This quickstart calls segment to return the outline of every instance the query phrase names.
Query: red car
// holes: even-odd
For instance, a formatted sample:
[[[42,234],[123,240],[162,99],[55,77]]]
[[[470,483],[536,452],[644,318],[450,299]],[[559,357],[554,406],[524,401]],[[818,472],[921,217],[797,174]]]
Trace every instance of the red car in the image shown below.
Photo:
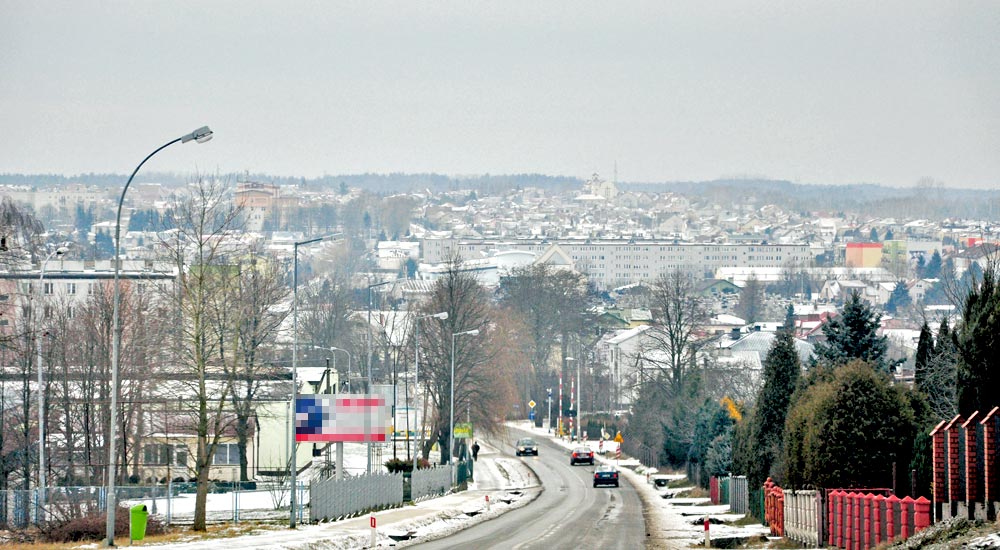
[[[584,463],[594,465],[594,455],[593,451],[585,447],[577,447],[579,448],[573,449],[570,460],[570,465],[572,466],[578,463]]]

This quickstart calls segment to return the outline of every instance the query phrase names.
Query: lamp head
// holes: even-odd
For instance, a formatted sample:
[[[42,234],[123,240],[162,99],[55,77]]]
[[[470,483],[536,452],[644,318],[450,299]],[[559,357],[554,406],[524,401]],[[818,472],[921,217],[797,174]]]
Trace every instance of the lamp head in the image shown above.
[[[447,320],[449,316],[448,312],[442,312],[435,314],[434,314],[430,316],[438,319],[443,320]]]
[[[479,330],[477,329],[474,329],[467,331],[463,334],[472,335],[477,335],[479,334]]]
[[[186,135],[181,137],[181,142],[184,143],[194,140],[199,143],[204,143],[212,139],[213,133],[208,126],[203,126]]]

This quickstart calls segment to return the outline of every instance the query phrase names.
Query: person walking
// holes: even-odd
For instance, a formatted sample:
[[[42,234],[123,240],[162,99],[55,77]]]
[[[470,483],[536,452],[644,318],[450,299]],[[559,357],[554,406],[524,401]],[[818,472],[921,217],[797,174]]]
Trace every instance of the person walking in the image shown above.
[[[476,461],[478,460],[478,453],[480,449],[480,447],[478,443],[478,441],[475,441],[471,448],[472,452],[473,460]]]

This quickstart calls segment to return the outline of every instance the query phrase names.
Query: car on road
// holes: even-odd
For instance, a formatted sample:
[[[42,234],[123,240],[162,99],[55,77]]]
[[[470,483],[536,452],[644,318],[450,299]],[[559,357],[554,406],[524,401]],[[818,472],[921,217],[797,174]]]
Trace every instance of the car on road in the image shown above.
[[[594,473],[593,484],[594,488],[600,485],[612,485],[619,488],[619,473],[616,467],[612,465],[602,465],[597,468]]]
[[[586,447],[578,447],[573,449],[571,454],[570,461],[571,466],[578,464],[585,464],[594,465],[595,461],[594,456],[594,452],[590,449]]]
[[[530,438],[522,438],[517,440],[515,447],[515,453],[517,456],[528,455],[533,455],[538,456],[538,447],[536,442]]]

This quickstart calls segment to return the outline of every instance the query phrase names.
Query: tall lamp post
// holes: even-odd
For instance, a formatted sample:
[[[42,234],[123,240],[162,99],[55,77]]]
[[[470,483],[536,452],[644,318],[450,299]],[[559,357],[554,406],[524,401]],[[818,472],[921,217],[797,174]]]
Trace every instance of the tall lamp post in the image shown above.
[[[114,547],[115,514],[117,505],[115,491],[117,440],[117,415],[119,384],[119,353],[121,334],[119,321],[120,299],[120,237],[121,215],[124,199],[130,185],[139,169],[153,156],[170,145],[194,141],[204,143],[212,139],[213,133],[206,125],[168,142],[153,151],[137,166],[125,184],[118,203],[115,229],[114,250],[113,314],[112,327],[112,380],[108,448],[107,481],[108,485],[106,499],[107,508],[106,537],[106,546]]]
[[[371,319],[372,297],[372,289],[381,286],[397,282],[395,279],[393,280],[385,281],[368,285],[367,290],[368,295],[367,312],[366,343],[366,356],[367,372],[368,378],[367,383],[368,387],[367,392],[371,392],[372,377],[371,350]],[[367,474],[372,474],[372,465],[373,459],[371,442],[367,442]],[[392,446],[396,447],[394,441]],[[395,394],[393,400],[395,403]],[[395,418],[393,418],[393,423],[395,422]],[[395,409],[392,413],[395,414]]]
[[[454,452],[454,407],[455,385],[455,341],[458,336],[467,335],[473,336],[480,334],[478,329],[471,330],[452,334],[451,367],[450,401],[449,443],[448,454],[449,452],[448,463],[451,464]]]
[[[415,318],[415,378],[414,400],[415,402],[419,387],[419,359],[420,355],[419,332],[420,321],[429,318],[436,318],[445,321],[448,317],[448,312],[441,312],[439,313],[426,315]],[[418,470],[419,441],[422,434],[418,420],[419,417],[415,411],[414,416],[415,426],[413,466],[413,470],[414,474]]]
[[[352,392],[351,391],[351,383],[350,379],[351,371],[351,359],[352,357],[350,352],[344,349],[332,346],[328,348],[325,348],[331,351],[340,351],[345,353],[347,357],[347,371],[346,369],[348,388],[348,393]],[[339,394],[339,387],[337,392]]]
[[[40,510],[44,511],[46,499],[46,488],[45,437],[45,403],[44,380],[42,363],[43,359],[42,352],[42,336],[41,331],[42,317],[41,312],[45,269],[48,262],[53,256],[60,256],[68,251],[68,247],[64,245],[54,250],[41,262],[37,294],[37,304],[33,310],[35,317],[36,333],[38,392],[39,440],[39,469],[38,480]]]
[[[291,486],[290,491],[290,507],[289,528],[295,528],[297,519],[297,447],[295,435],[296,402],[298,389],[297,374],[298,318],[297,286],[298,282],[298,258],[297,253],[300,246],[305,246],[343,235],[340,233],[333,234],[293,243],[293,336],[292,384],[291,412],[288,447],[290,451],[289,464]]]
[[[570,409],[575,415],[576,413],[575,404],[573,403],[574,395],[573,387],[571,387],[569,393]],[[576,361],[576,358],[572,357],[565,357],[564,362],[568,364],[570,362]],[[562,377],[562,372],[560,372],[560,410],[561,408],[561,399]],[[574,421],[572,415],[569,419],[570,424],[570,428],[572,428]],[[572,439],[572,429],[569,429],[568,434]],[[572,377],[570,373],[569,377],[572,386]],[[560,437],[562,434],[562,430],[560,427]]]

